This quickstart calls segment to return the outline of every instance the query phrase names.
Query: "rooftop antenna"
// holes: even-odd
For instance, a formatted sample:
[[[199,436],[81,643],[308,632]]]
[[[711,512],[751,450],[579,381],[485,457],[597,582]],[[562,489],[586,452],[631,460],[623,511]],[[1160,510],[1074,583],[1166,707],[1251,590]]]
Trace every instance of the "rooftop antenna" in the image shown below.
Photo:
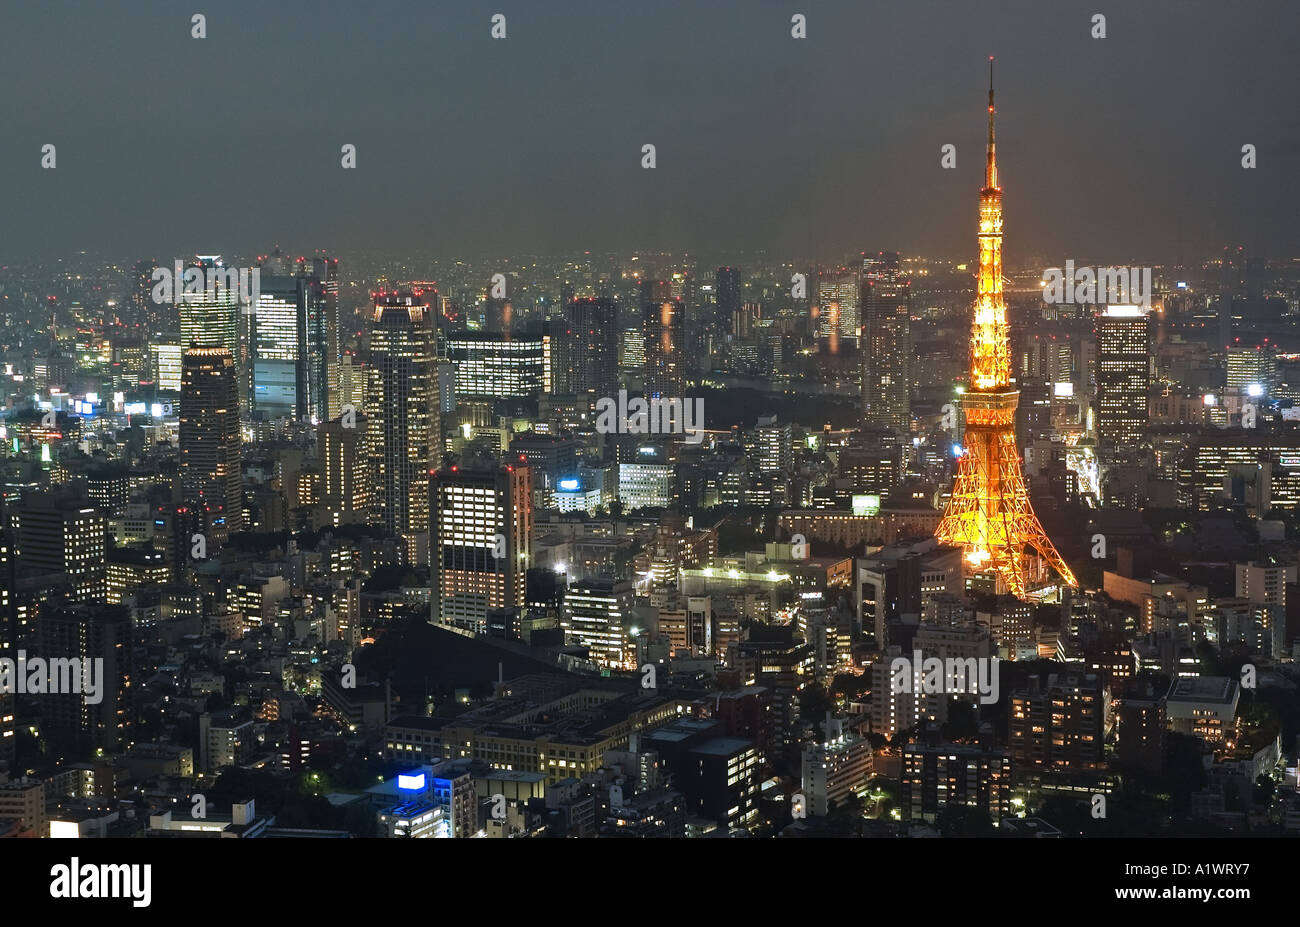
[[[992,189],[997,187],[997,172],[995,158],[995,132],[994,123],[995,113],[993,75],[993,65],[994,57],[990,55],[989,60],[988,134],[987,145],[986,188]]]

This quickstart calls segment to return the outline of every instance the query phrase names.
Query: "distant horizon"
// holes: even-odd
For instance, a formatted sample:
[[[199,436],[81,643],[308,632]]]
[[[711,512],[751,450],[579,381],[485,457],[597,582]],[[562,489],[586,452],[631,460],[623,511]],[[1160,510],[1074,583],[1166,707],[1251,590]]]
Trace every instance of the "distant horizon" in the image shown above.
[[[343,252],[419,251],[469,255],[562,254],[587,250],[768,251],[815,257],[856,239],[886,240],[899,252],[962,256],[971,250],[980,176],[987,58],[998,60],[999,158],[1005,195],[1007,261],[1013,267],[1041,255],[1185,265],[1236,241],[1268,258],[1300,254],[1300,119],[1293,65],[1300,7],[1280,1],[1255,3],[1241,20],[1210,0],[1153,3],[1112,13],[1104,39],[1090,35],[1091,7],[1015,0],[999,10],[937,1],[870,9],[846,0],[827,0],[807,10],[807,38],[791,37],[790,10],[769,2],[706,5],[673,0],[642,9],[579,0],[508,10],[508,37],[490,37],[491,7],[443,10],[399,0],[382,11],[336,7],[327,13],[299,0],[264,8],[239,0],[206,6],[207,37],[192,39],[187,12],[149,1],[114,10],[56,3],[8,10],[0,46],[13,86],[0,160],[1,252],[5,260],[50,259],[108,240],[128,254],[187,253],[197,224],[206,242],[319,238]],[[428,38],[428,56],[398,54],[412,36]],[[356,169],[343,168],[340,150],[356,145]],[[641,166],[644,144],[657,146],[654,169]],[[55,169],[41,169],[46,144],[58,151]],[[1256,146],[1257,166],[1242,168],[1245,144]],[[955,145],[955,166],[940,167],[944,145]]]
[[[651,258],[662,257],[667,268],[687,264],[714,269],[729,266],[739,268],[744,283],[754,267],[779,265],[795,267],[848,265],[843,259],[877,252],[859,252],[833,257],[797,259],[765,249],[731,253],[731,262],[700,257],[687,251],[632,249],[604,252],[561,251],[553,252],[520,252],[502,255],[449,254],[441,257],[409,254],[398,251],[337,250],[328,248],[316,248],[305,252],[298,250],[284,252],[285,257],[293,259],[322,253],[336,259],[366,262],[489,265],[494,261],[533,259],[543,261],[576,261],[587,255],[594,261],[628,261],[636,257],[652,268]],[[189,260],[199,255],[218,255],[228,259],[255,261],[254,253],[234,249],[222,250],[205,250],[126,256],[81,249],[51,256],[0,256],[0,269],[74,261],[79,257],[104,266],[117,266],[127,272],[137,262],[157,260],[162,267],[176,260]],[[1068,260],[1079,266],[1123,266],[1138,263],[1158,270],[1164,268],[1197,269],[1214,263],[1230,245],[1225,245],[1210,253],[1183,261],[1144,261],[1140,254],[1124,258],[1101,259],[1086,252],[1059,257],[1056,264],[1008,260],[1007,273],[1018,275],[1040,272],[1048,267],[1061,266]],[[897,253],[903,261],[915,260],[937,265],[952,264],[954,272],[974,274],[974,265],[966,271],[958,271],[956,265],[974,261],[974,255],[951,256],[883,249]],[[1245,249],[1244,255],[1272,266],[1300,265],[1300,252],[1293,256],[1269,255]]]

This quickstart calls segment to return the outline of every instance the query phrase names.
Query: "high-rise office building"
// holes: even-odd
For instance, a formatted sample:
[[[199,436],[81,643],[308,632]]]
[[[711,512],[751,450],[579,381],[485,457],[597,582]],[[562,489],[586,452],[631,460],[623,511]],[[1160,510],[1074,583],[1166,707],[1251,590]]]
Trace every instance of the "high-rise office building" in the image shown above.
[[[590,407],[597,399],[617,395],[620,334],[618,330],[617,305],[612,299],[600,298],[574,299],[564,307],[562,321],[557,327],[555,373],[553,391],[558,394],[573,395],[586,400]]]
[[[345,408],[349,406],[358,411],[363,407],[368,376],[368,371],[360,358],[350,353],[344,353],[340,358],[337,367],[337,377],[338,387],[337,394],[338,406],[331,416],[331,420],[342,415]]]
[[[144,338],[128,335],[114,336],[112,344],[111,385],[115,391],[137,389],[142,381],[148,382],[148,351]]]
[[[329,355],[326,295],[322,282],[315,274],[303,270],[296,274],[263,274],[260,279],[260,292],[252,313],[251,331],[252,411],[259,416],[317,422],[323,421],[328,413],[328,379]]]
[[[744,444],[746,452],[759,471],[764,472],[787,472],[792,470],[794,465],[794,439],[793,426],[789,423],[780,423],[775,415],[767,416],[760,415],[754,429],[746,434]]]
[[[58,608],[42,615],[38,627],[39,655],[48,659],[73,659],[97,661],[93,673],[82,672],[82,690],[88,681],[99,686],[99,692],[63,691],[43,695],[42,722],[43,730],[58,751],[69,757],[88,758],[97,750],[119,752],[129,745],[134,724],[132,624],[129,610],[123,606],[95,603]]]
[[[74,600],[80,602],[103,601],[106,590],[106,547],[107,525],[104,515],[88,501],[57,492],[28,493],[11,509],[10,522],[14,539],[13,551],[18,572],[29,574],[64,574],[70,584]]]
[[[739,269],[732,267],[718,267],[715,277],[716,321],[723,331],[731,330],[733,314],[742,308],[741,278]]]
[[[674,398],[683,396],[682,357],[684,338],[684,306],[681,300],[672,298],[670,284],[665,281],[646,280],[641,283],[641,306],[644,336],[644,392],[648,398]]]
[[[822,272],[819,276],[818,289],[819,314],[817,336],[836,346],[844,339],[856,345],[859,333],[861,288],[860,273],[855,269],[839,268]]]
[[[271,418],[298,418],[305,410],[306,377],[302,361],[304,356],[299,338],[304,292],[299,278],[287,275],[267,274],[261,280],[262,289],[253,308],[251,342],[252,377],[251,408],[256,416]]]
[[[803,640],[792,626],[761,625],[754,623],[746,630],[736,644],[736,666],[752,676],[755,683],[768,689],[772,694],[772,712],[777,735],[785,746],[793,745],[797,736],[800,694],[812,684],[815,649]]]
[[[506,335],[501,333],[461,331],[447,333],[445,341],[446,356],[453,366],[455,374],[454,389],[457,400],[536,399],[544,391],[549,373],[545,364],[546,344],[542,335]]]
[[[150,365],[148,374],[159,391],[172,392],[179,392],[181,377],[181,360],[184,348],[178,343],[166,341],[160,339],[150,342],[149,349]]]
[[[370,462],[378,521],[391,533],[403,539],[409,563],[427,562],[430,508],[429,501],[429,474],[440,464],[442,440],[434,323],[429,294],[379,293],[375,299],[370,328],[370,377],[366,397]]]
[[[192,347],[183,354],[179,429],[180,473],[183,503],[201,517],[199,523],[223,535],[243,529],[243,504],[240,453],[241,442],[236,363],[226,347]]]
[[[88,468],[86,474],[86,490],[89,500],[108,515],[120,515],[129,499],[130,487],[130,470],[126,465],[118,463],[100,463]]]
[[[1277,383],[1277,355],[1272,343],[1244,347],[1236,346],[1228,347],[1226,361],[1226,388],[1229,394],[1243,394],[1257,399],[1275,391]]]
[[[630,460],[621,461],[618,466],[618,498],[624,513],[643,508],[667,507],[673,505],[676,499],[674,458],[668,447],[647,443],[636,446]]]
[[[151,296],[154,287],[153,270],[159,266],[157,259],[147,259],[136,262],[131,269],[129,280],[130,286],[130,301],[136,320],[145,325],[147,333],[151,335],[169,329],[168,311],[170,307],[163,303],[156,302]]]
[[[733,311],[729,324],[729,330],[734,338],[741,341],[748,341],[755,338],[755,329],[761,318],[761,304],[755,303],[747,303]],[[737,350],[741,350],[742,346],[737,346]]]
[[[343,351],[340,327],[342,323],[340,301],[341,278],[338,259],[329,257],[322,252],[312,258],[313,275],[322,289],[323,299],[319,309],[323,316],[318,322],[312,322],[313,327],[323,332],[324,352],[319,361],[313,359],[312,380],[320,382],[324,409],[322,420],[331,420],[340,416],[344,402],[340,394],[341,388],[339,365]]]
[[[631,581],[606,576],[582,579],[570,585],[564,600],[566,644],[587,647],[591,659],[601,666],[613,668],[629,668],[635,664],[635,652],[627,623],[632,614],[633,590]]]
[[[199,255],[195,263],[185,269],[186,275],[195,270],[200,272],[199,285],[187,294],[182,281],[176,281],[174,297],[179,316],[182,351],[192,346],[221,347],[229,351],[235,365],[238,399],[241,403],[247,401],[247,318],[251,317],[245,306],[241,305],[237,269],[227,267],[219,255]]]
[[[172,576],[170,564],[167,557],[147,541],[139,544],[109,548],[107,555],[105,600],[110,604],[122,604],[127,596],[143,589],[152,589],[171,582]]]
[[[433,534],[431,554],[432,620],[485,634],[489,611],[523,607],[526,599],[526,575],[530,562],[532,520],[532,474],[529,466],[498,466],[492,461],[471,460],[463,465],[441,469],[433,476]]]
[[[1179,469],[1180,492],[1190,505],[1202,511],[1217,507],[1226,498],[1242,502],[1261,512],[1273,508],[1284,510],[1300,508],[1300,437],[1293,433],[1259,428],[1231,429],[1213,428],[1192,436],[1184,452],[1184,460]]]
[[[574,361],[578,347],[575,336],[568,318],[567,302],[554,310],[548,319],[545,328],[544,338],[547,349],[546,355],[548,391],[550,395],[561,396],[571,395],[570,391],[574,378]]]
[[[640,324],[623,330],[619,358],[620,367],[639,374],[643,372],[645,367],[645,331]]]
[[[364,415],[356,415],[354,419],[340,417],[319,425],[317,431],[317,450],[321,472],[320,503],[324,509],[327,522],[334,525],[366,523],[372,506],[372,491],[371,474],[366,457],[366,438],[369,421]]]
[[[1097,397],[1096,426],[1100,439],[1112,448],[1131,447],[1145,438],[1149,418],[1148,407],[1151,355],[1148,310],[1140,306],[1111,305],[1096,316],[1097,355],[1096,366]]]
[[[865,260],[862,287],[862,320],[863,324],[862,379],[863,418],[865,425],[885,428],[906,435],[911,429],[910,395],[912,350],[910,324],[911,306],[910,281],[900,270],[897,253],[883,253]]]

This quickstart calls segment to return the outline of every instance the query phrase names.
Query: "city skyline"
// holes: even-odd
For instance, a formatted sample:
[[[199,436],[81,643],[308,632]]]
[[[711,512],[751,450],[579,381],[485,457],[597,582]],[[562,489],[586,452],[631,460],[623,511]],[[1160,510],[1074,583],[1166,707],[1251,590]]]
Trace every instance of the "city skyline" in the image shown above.
[[[1090,838],[1071,898],[1251,898],[1250,856],[1300,834],[1300,230],[1293,67],[1300,11],[1262,2],[1253,20],[1202,0],[1105,11],[1064,4],[773,2],[445,9],[398,0],[378,10],[228,3],[185,15],[150,0],[116,14],[55,2],[0,15],[0,60],[15,78],[0,175],[0,490],[0,838],[133,838],[130,867],[34,842],[9,874],[55,900],[113,896],[147,908],[207,869],[194,838],[253,840],[237,878],[296,905],[323,856],[266,851],[263,838],[332,838],[320,852],[428,861],[398,839],[889,839],[876,886],[955,884],[1032,886],[1059,901],[1062,855],[1006,838]],[[954,877],[933,874],[931,837],[999,839]],[[1166,837],[1208,862],[1180,864],[1092,839]],[[58,37],[62,56],[38,82],[25,69]]]

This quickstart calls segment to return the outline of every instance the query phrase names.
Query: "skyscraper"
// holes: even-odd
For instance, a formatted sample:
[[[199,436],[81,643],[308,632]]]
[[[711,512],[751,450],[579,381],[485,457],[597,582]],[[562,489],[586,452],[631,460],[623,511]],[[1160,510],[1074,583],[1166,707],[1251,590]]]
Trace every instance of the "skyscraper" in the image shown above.
[[[548,372],[546,368],[546,343],[543,336],[518,333],[509,336],[499,332],[452,331],[445,334],[445,355],[454,367],[454,391],[458,400],[535,399],[543,392]]]
[[[224,348],[229,351],[235,365],[239,402],[247,402],[247,351],[244,335],[247,329],[241,304],[236,271],[226,266],[219,255],[200,255],[185,273],[195,270],[201,271],[200,286],[187,294],[182,281],[175,281],[175,301],[178,309],[181,335],[181,348],[186,349],[194,345]]]
[[[1151,355],[1148,311],[1140,306],[1111,305],[1096,315],[1097,360],[1096,372],[1097,392],[1096,429],[1104,445],[1113,450],[1131,447],[1145,439],[1149,416],[1148,407]]]
[[[716,272],[715,281],[716,316],[717,324],[723,332],[731,330],[733,313],[742,307],[741,281],[739,268],[731,267],[719,267]]]
[[[11,512],[10,519],[14,540],[13,553],[18,571],[35,574],[65,574],[70,584],[74,600],[79,602],[104,600],[106,572],[105,555],[107,530],[105,516],[87,501],[64,491],[26,492]]]
[[[644,393],[650,398],[674,398],[683,396],[682,365],[682,353],[684,341],[684,307],[681,300],[672,298],[668,282],[645,280],[641,286],[641,306],[645,345]]]
[[[1273,344],[1256,344],[1252,346],[1232,346],[1228,348],[1226,360],[1226,388],[1230,394],[1242,394],[1257,398],[1274,392],[1277,385],[1277,355]]]
[[[341,415],[343,402],[340,396],[341,387],[339,365],[343,349],[340,328],[341,323],[339,298],[341,282],[338,259],[329,257],[322,253],[313,258],[313,272],[322,287],[324,300],[321,309],[323,317],[317,325],[323,332],[325,349],[321,364],[313,368],[313,377],[321,379],[324,398],[324,420],[331,420]]]
[[[910,326],[910,280],[900,271],[897,253],[881,252],[877,257],[865,259],[862,290],[863,349],[862,354],[862,392],[864,425],[887,428],[906,435],[911,428],[910,397],[912,348]]]
[[[160,338],[150,343],[150,375],[158,390],[168,392],[179,392],[181,381],[181,361],[184,347],[177,343],[164,341]]]
[[[1019,393],[1012,385],[1008,323],[1002,283],[1002,208],[995,154],[992,61],[990,57],[986,181],[981,192],[977,296],[972,315],[970,383],[962,401],[966,421],[964,450],[960,450],[957,477],[944,515],[934,534],[943,544],[962,548],[967,571],[993,574],[998,591],[1022,597],[1044,581],[1045,567],[1053,568],[1065,584],[1077,585],[1073,575],[1047,536],[1030,504],[1014,430]],[[1028,555],[1027,548],[1037,553],[1037,559]]]
[[[62,691],[43,695],[42,726],[55,748],[66,756],[88,758],[97,750],[116,753],[130,745],[136,712],[132,700],[133,653],[131,635],[132,628],[130,612],[125,606],[94,603],[57,608],[41,616],[37,635],[40,655],[48,659],[102,660],[102,673],[96,670],[89,680],[101,687],[97,701],[79,692]]]
[[[614,396],[617,391],[619,355],[619,339],[617,304],[610,298],[581,298],[564,305],[560,338],[564,340],[563,346],[558,346],[554,392],[558,394],[572,394],[587,401],[590,407],[600,398]]]
[[[341,417],[321,424],[317,427],[317,451],[321,469],[320,504],[324,507],[328,523],[336,525],[366,523],[372,504],[371,475],[365,453],[368,418],[358,414],[354,420]]]
[[[137,321],[145,326],[147,333],[151,335],[168,329],[167,318],[167,311],[170,307],[155,301],[152,297],[154,282],[152,274],[158,263],[156,259],[148,259],[135,262],[130,273],[130,301]]]
[[[252,375],[251,410],[257,417],[276,418],[302,418],[306,410],[306,382],[303,346],[300,340],[300,318],[304,313],[305,293],[300,278],[288,275],[267,275],[262,278],[262,286],[252,318],[251,345]]]
[[[465,465],[441,469],[433,477],[434,513],[431,570],[433,620],[485,634],[489,610],[520,608],[525,604],[526,573],[530,563],[532,519],[532,471],[528,466],[500,467],[488,460],[472,460]]]
[[[818,294],[819,310],[818,338],[827,340],[833,353],[837,352],[841,339],[849,339],[849,343],[856,343],[859,332],[861,288],[860,273],[855,269],[838,268],[823,272],[819,278]]]
[[[324,284],[318,275],[320,269],[326,270],[332,265],[322,261],[321,268],[309,270],[301,262],[296,274],[263,274],[260,279],[260,292],[252,313],[250,346],[252,373],[251,410],[269,418],[287,417],[302,421],[321,422],[328,416],[329,368],[338,361],[330,357],[329,307]],[[337,346],[337,332],[332,338]]]
[[[243,506],[240,452],[241,441],[236,363],[226,347],[191,347],[183,354],[179,428],[180,472],[183,503],[201,516],[201,523],[220,534],[238,531],[243,528]]]
[[[429,476],[441,460],[442,437],[433,312],[426,294],[378,293],[375,298],[370,328],[370,384],[366,394],[370,460],[378,519],[387,531],[404,539],[409,563],[427,563],[429,522]]]

